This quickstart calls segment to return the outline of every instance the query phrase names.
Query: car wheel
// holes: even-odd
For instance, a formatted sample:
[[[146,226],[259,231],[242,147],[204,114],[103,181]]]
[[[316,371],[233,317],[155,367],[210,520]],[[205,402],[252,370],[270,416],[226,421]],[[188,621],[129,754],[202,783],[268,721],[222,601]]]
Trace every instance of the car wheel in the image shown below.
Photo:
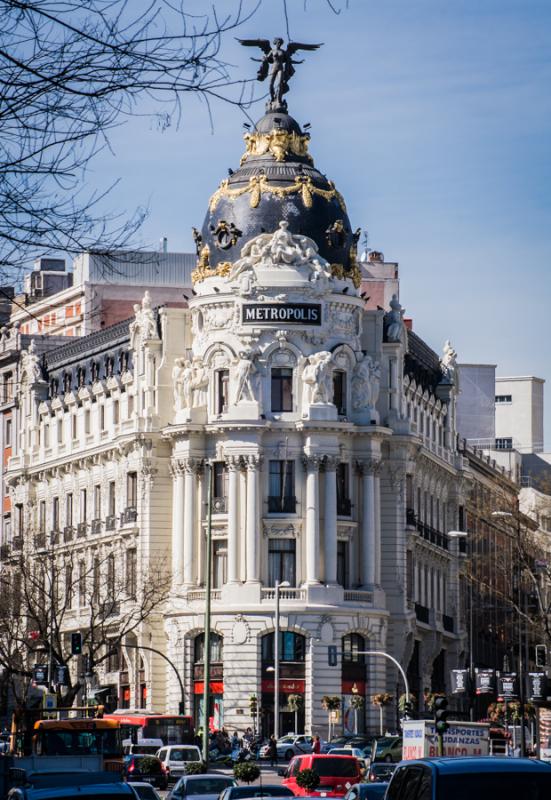
[[[285,759],[289,761],[293,758],[294,754],[294,750],[290,749],[286,751],[285,755]]]
[[[384,761],[387,763],[391,763],[393,760],[391,755],[387,755],[384,757]]]

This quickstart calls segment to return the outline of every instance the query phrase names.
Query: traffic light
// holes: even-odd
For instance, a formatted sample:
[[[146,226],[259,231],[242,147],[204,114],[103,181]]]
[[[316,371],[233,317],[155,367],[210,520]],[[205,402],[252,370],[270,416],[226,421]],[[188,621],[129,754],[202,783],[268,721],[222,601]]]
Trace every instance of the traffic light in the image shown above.
[[[434,701],[434,719],[436,732],[441,735],[447,731],[449,727],[447,720],[448,713],[447,709],[448,705],[448,701],[446,697],[437,697]]]
[[[249,704],[250,712],[253,717],[257,714],[258,706],[258,701],[256,695],[251,695],[249,700]]]
[[[537,667],[544,668],[547,666],[547,648],[545,644],[540,644],[535,646],[535,659]]]
[[[71,651],[72,655],[82,655],[82,634],[79,632],[73,632],[71,635]]]
[[[414,707],[412,701],[406,701],[403,705],[403,709],[404,719],[409,720],[414,718]]]

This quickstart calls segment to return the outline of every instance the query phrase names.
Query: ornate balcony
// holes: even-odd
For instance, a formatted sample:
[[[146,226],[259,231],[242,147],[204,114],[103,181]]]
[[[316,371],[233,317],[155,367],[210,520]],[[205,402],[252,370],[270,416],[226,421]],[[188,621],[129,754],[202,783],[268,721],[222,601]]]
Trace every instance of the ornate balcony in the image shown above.
[[[132,506],[128,506],[121,514],[121,525],[129,524],[137,522],[137,508]]]
[[[95,519],[91,521],[91,531],[92,535],[96,535],[101,533],[102,531],[102,520],[100,519]]]
[[[63,538],[65,543],[72,541],[73,539],[74,534],[74,530],[73,526],[66,526],[63,530]]]
[[[117,518],[116,515],[110,515],[106,517],[105,522],[105,527],[107,531],[115,530]]]
[[[296,496],[286,496],[282,497],[276,496],[268,496],[268,513],[296,513]]]
[[[86,536],[87,528],[87,523],[85,522],[79,522],[77,526],[77,538],[83,538]]]
[[[222,514],[227,513],[227,497],[213,497],[211,501],[211,510],[213,514]]]

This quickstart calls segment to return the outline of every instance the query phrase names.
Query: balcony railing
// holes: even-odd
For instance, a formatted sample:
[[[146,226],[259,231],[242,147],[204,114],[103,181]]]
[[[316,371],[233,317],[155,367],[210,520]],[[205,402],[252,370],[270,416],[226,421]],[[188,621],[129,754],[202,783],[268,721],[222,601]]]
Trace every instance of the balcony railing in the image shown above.
[[[416,517],[415,512],[413,508],[406,508],[406,525],[411,526],[416,526]]]
[[[206,592],[203,588],[199,590],[188,591],[186,597],[187,601],[204,601],[206,598]],[[211,592],[211,601],[217,601],[221,600],[221,590],[213,589]]]
[[[137,508],[133,506],[128,506],[121,514],[121,523],[122,525],[136,522],[137,518]]]
[[[77,526],[77,538],[83,538],[86,536],[87,528],[87,523],[85,522],[79,522]]]
[[[296,513],[296,496],[286,496],[282,497],[278,496],[268,496],[268,513]]]
[[[74,533],[74,528],[71,526],[66,526],[63,530],[63,536],[64,542],[68,542],[72,541]]]
[[[367,603],[372,604],[373,602],[373,592],[369,591],[359,590],[344,590],[344,598],[345,602]]]
[[[11,546],[12,544],[12,549],[15,550],[19,551],[22,549],[23,545],[23,537],[21,536],[16,536],[12,538]]]
[[[346,497],[337,497],[337,514],[340,516],[351,516],[351,507],[352,509],[351,499]]]
[[[212,513],[217,514],[227,513],[227,497],[213,497],[211,501],[211,507]]]
[[[429,608],[421,604],[415,603],[415,611],[416,617],[418,621],[426,624],[430,624],[430,613]]]
[[[36,549],[40,550],[46,548],[46,535],[44,531],[35,535],[34,540],[34,545]]]
[[[95,519],[91,521],[91,531],[92,535],[96,535],[101,533],[102,529],[102,520],[100,519]]]
[[[303,601],[306,600],[306,590],[302,588],[289,587],[287,588],[280,588],[279,595],[281,600],[299,600]],[[275,601],[275,588],[268,588],[264,589],[261,589],[261,596],[262,600]]]
[[[105,526],[106,530],[115,530],[116,526],[116,515],[109,515],[108,517],[107,515],[105,522]]]
[[[50,541],[52,545],[56,545],[59,543],[60,535],[60,531],[57,529],[55,529],[50,532]]]
[[[446,550],[448,549],[448,540],[447,536],[428,525],[417,520],[416,524],[417,532],[427,541]]]

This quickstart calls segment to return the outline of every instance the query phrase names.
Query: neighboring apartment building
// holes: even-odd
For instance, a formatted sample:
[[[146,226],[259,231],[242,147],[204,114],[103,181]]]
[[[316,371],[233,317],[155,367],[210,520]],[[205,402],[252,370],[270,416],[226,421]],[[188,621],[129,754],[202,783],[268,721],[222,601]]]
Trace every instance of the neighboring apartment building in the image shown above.
[[[323,733],[328,724],[321,697],[336,694],[342,697],[345,725],[355,687],[368,698],[377,691],[394,691],[399,677],[383,660],[363,656],[364,649],[386,649],[408,667],[417,688],[444,688],[450,670],[465,658],[464,625],[460,615],[458,543],[446,534],[458,527],[467,496],[464,460],[456,445],[456,367],[454,350],[447,344],[442,360],[405,323],[396,294],[385,309],[366,309],[360,294],[361,273],[355,259],[355,241],[340,193],[313,166],[298,124],[284,112],[267,114],[258,124],[242,165],[213,195],[199,244],[199,256],[189,308],[153,307],[148,293],[133,317],[49,353],[44,381],[28,360],[19,394],[24,417],[20,447],[9,462],[12,500],[23,509],[26,545],[60,556],[69,551],[107,587],[122,586],[120,604],[109,608],[112,627],[134,601],[137,586],[151,565],[164,561],[171,569],[171,595],[162,619],[143,620],[131,640],[166,651],[183,676],[186,709],[199,721],[202,710],[207,523],[212,522],[212,581],[211,691],[222,723],[231,730],[251,724],[248,697],[259,696],[265,733],[274,729],[274,607],[276,582],[287,582],[281,591],[281,731],[295,727],[286,699],[290,693],[304,697],[298,728]],[[122,705],[177,710],[180,699],[178,683],[162,659],[149,652],[124,651],[97,669],[100,684],[111,687]],[[66,632],[86,626],[90,607],[76,591]],[[377,712],[368,700],[357,724],[375,729]],[[274,133],[285,143],[283,155],[270,149]],[[328,646],[336,647],[337,664],[328,662]],[[210,488],[212,518],[206,506]],[[396,709],[387,709],[388,725]]]
[[[544,380],[533,376],[521,376],[519,377],[496,377],[495,390],[495,448],[502,450],[517,450],[520,454],[542,452],[544,448],[543,413],[544,397]]]

